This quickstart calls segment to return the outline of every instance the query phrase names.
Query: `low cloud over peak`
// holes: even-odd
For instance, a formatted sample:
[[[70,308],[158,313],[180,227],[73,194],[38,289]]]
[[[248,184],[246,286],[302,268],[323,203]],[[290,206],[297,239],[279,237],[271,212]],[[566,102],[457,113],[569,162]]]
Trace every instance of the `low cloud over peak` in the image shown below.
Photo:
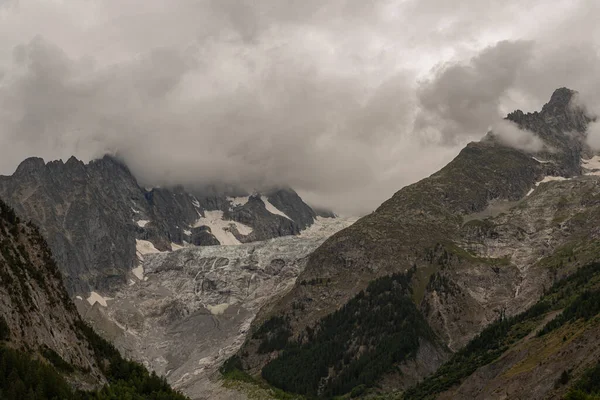
[[[38,0],[0,1],[0,173],[11,174],[21,160],[31,156],[68,159],[72,154],[86,161],[109,152],[123,158],[141,182],[151,185],[227,183],[251,188],[289,184],[313,203],[344,213],[368,213],[401,187],[430,174],[452,159],[467,142],[483,137],[490,127],[503,125],[504,116],[513,109],[539,110],[557,87],[565,86],[580,90],[584,103],[595,110],[600,90],[598,43],[593,38],[600,37],[593,15],[600,11],[596,1],[494,1],[486,3],[467,1],[464,7],[451,7],[439,0],[380,1],[336,0],[325,3],[314,1],[245,1],[134,0],[98,2],[49,2]]]

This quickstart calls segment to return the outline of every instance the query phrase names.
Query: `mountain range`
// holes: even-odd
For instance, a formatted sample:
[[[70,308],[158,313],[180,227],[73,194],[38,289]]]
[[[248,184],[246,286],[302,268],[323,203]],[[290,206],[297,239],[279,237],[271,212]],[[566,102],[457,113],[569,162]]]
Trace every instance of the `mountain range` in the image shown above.
[[[66,162],[56,161],[45,163],[41,158],[30,158],[22,162],[12,176],[0,176],[0,196],[21,215],[37,225],[48,242],[65,280],[67,290],[72,294],[86,294],[93,291],[109,291],[128,282],[128,276],[139,263],[140,247],[163,251],[187,244],[203,246],[252,242],[288,235],[295,235],[312,224],[318,215],[291,189],[273,189],[263,195],[256,193],[249,196],[238,190],[234,196],[209,190],[189,192],[182,187],[166,188],[142,188],[125,164],[113,157],[106,156],[86,164],[72,157]]]
[[[591,399],[600,392],[600,229],[600,159],[587,144],[587,128],[596,119],[579,104],[576,91],[560,87],[538,113],[508,113],[505,122],[543,144],[534,148],[508,145],[500,132],[490,131],[481,141],[470,143],[444,168],[423,180],[403,188],[373,212],[355,221],[312,209],[289,187],[251,193],[236,189],[143,188],[122,161],[110,156],[85,164],[74,158],[46,163],[37,157],[25,160],[12,176],[0,177],[1,217],[2,269],[0,339],[55,372],[69,390],[106,391],[121,378],[129,388],[137,378],[169,396],[179,396],[162,380],[135,363],[123,360],[121,353],[165,377],[169,384],[194,399],[294,398],[459,399]]]

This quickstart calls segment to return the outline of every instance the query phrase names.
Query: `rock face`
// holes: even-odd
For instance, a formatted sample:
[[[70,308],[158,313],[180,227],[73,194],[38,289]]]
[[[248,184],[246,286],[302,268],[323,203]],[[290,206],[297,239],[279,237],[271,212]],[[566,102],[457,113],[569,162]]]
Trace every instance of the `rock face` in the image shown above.
[[[26,159],[12,176],[0,176],[0,194],[24,219],[31,220],[40,227],[52,250],[70,293],[87,293],[94,290],[109,291],[125,283],[127,274],[137,265],[136,240],[150,241],[157,250],[170,250],[174,244],[216,245],[224,238],[236,242],[249,242],[296,234],[313,223],[316,215],[291,189],[274,190],[261,197],[259,194],[235,199],[222,194],[189,193],[181,187],[143,189],[125,165],[113,157],[105,156],[86,165],[73,157],[66,162],[54,161],[45,164],[41,158]],[[209,228],[212,232],[193,230],[211,221],[215,224]],[[234,229],[228,225],[236,221],[245,224]],[[272,199],[277,205],[271,204],[268,199]]]
[[[20,222],[11,209],[0,200],[0,322],[4,327],[2,340],[6,340],[13,348],[26,349],[40,357],[45,357],[49,349],[57,354],[65,361],[77,368],[77,373],[72,374],[69,379],[77,386],[85,390],[104,383],[105,379],[98,366],[89,343],[79,329],[80,317],[63,286],[60,273],[53,260],[48,247],[38,230],[33,225]]]
[[[330,238],[312,254],[297,282],[328,281],[328,286],[295,284],[291,292],[270,309],[260,313],[252,330],[257,331],[263,322],[278,316],[287,321],[293,341],[307,342],[306,332],[316,328],[322,319],[352,300],[374,279],[394,273],[417,269],[412,276],[413,300],[441,342],[451,350],[457,351],[486,326],[503,315],[513,315],[531,306],[554,280],[572,270],[594,254],[594,238],[598,236],[597,224],[600,210],[596,201],[600,180],[589,167],[595,162],[581,162],[592,155],[584,142],[586,127],[590,120],[576,104],[576,93],[564,88],[556,91],[540,113],[527,114],[517,111],[507,117],[523,129],[531,130],[552,149],[533,154],[501,145],[491,134],[480,142],[470,144],[448,165],[428,178],[402,189],[371,214]],[[257,351],[261,341],[249,340],[238,354],[246,371],[256,374],[280,352],[261,354]],[[428,351],[414,355],[414,362],[427,364]],[[343,372],[333,366],[322,379],[328,380]],[[564,255],[563,251],[574,247],[579,255],[576,259]],[[415,382],[400,379],[393,380],[398,389]],[[389,389],[390,380],[382,373],[380,377]],[[434,352],[440,365],[439,352]]]
[[[189,247],[175,251],[145,255],[142,279],[117,291],[104,308],[97,303],[91,308],[84,300],[76,302],[81,311],[97,330],[112,341],[122,352],[143,363],[161,375],[166,375],[172,386],[181,390],[193,399],[234,399],[240,396],[221,387],[216,369],[243,344],[251,322],[261,307],[267,307],[289,290],[306,263],[308,255],[333,233],[349,225],[353,220],[337,219],[320,219],[299,236],[282,237],[260,242],[231,246]]]

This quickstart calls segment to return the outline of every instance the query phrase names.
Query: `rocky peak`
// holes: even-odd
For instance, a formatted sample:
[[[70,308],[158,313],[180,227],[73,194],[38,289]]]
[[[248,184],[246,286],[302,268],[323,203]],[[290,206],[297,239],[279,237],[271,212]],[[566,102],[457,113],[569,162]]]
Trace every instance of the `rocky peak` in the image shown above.
[[[585,114],[585,109],[575,102],[578,92],[564,87],[554,91],[548,103],[545,104],[540,112],[525,113],[519,109],[507,115],[506,119],[516,123],[523,129],[526,129],[542,135],[548,131],[558,131],[562,133],[571,132],[575,132],[584,133],[591,118]]]
[[[38,157],[31,157],[24,160],[17,168],[14,175],[20,176],[24,176],[33,174],[44,169],[45,167],[45,163],[43,159]]]
[[[269,202],[275,206],[275,207],[283,212],[297,223],[300,229],[305,229],[313,223],[317,215],[313,209],[303,202],[299,195],[293,190],[289,188],[283,188],[270,192],[267,197]]]
[[[571,106],[571,102],[578,92],[574,90],[564,87],[554,90],[549,102],[542,107],[542,113],[549,113],[556,114],[559,112],[565,112]]]
[[[543,140],[548,148],[536,154],[540,159],[551,161],[551,170],[547,171],[547,175],[558,175],[566,177],[581,175],[580,161],[582,156],[589,153],[589,149],[585,143],[585,133],[588,125],[593,119],[586,114],[585,109],[576,102],[577,92],[567,88],[560,88],[555,90],[550,99],[539,112],[527,113],[517,110],[507,115],[506,119],[518,125],[520,129],[530,131]]]

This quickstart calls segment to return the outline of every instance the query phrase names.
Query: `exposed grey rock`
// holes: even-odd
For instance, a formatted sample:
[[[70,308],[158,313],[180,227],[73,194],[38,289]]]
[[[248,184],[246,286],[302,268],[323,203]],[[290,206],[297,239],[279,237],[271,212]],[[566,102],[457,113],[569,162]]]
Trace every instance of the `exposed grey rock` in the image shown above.
[[[268,194],[267,198],[270,203],[283,212],[295,222],[297,223],[300,230],[306,229],[308,227],[313,223],[317,215],[313,209],[303,202],[296,192],[291,189],[280,189]]]
[[[551,175],[558,175],[568,177],[576,176],[581,174],[580,162],[582,154],[590,155],[591,151],[585,143],[585,131],[592,118],[586,114],[584,109],[579,106],[576,100],[577,92],[566,88],[559,88],[553,94],[549,102],[545,104],[540,112],[524,113],[520,110],[510,113],[506,119],[515,123],[522,129],[526,129],[538,135],[550,148],[549,150],[538,154],[542,159],[552,161],[548,167]]]
[[[211,232],[210,227],[204,226],[200,226],[191,230],[192,233],[191,238],[191,243],[196,246],[208,246],[219,245],[220,243]]]
[[[234,208],[228,213],[228,217],[233,220],[253,228],[252,234],[243,237],[238,234],[238,239],[243,242],[249,242],[266,240],[275,237],[299,234],[301,230],[298,224],[294,221],[283,216],[274,214],[268,211],[260,194],[251,195],[246,204]]]
[[[46,164],[40,159],[29,159],[22,163],[12,177],[0,177],[0,192],[23,218],[30,219],[39,227],[50,246],[63,275],[69,293],[89,292],[91,288],[106,290],[116,284],[124,282],[124,274],[135,265],[135,239],[138,233],[133,221],[135,208],[145,215],[151,214],[143,193],[125,166],[112,158],[106,157],[86,165],[73,158],[69,159],[66,164],[61,161],[54,161]]]

